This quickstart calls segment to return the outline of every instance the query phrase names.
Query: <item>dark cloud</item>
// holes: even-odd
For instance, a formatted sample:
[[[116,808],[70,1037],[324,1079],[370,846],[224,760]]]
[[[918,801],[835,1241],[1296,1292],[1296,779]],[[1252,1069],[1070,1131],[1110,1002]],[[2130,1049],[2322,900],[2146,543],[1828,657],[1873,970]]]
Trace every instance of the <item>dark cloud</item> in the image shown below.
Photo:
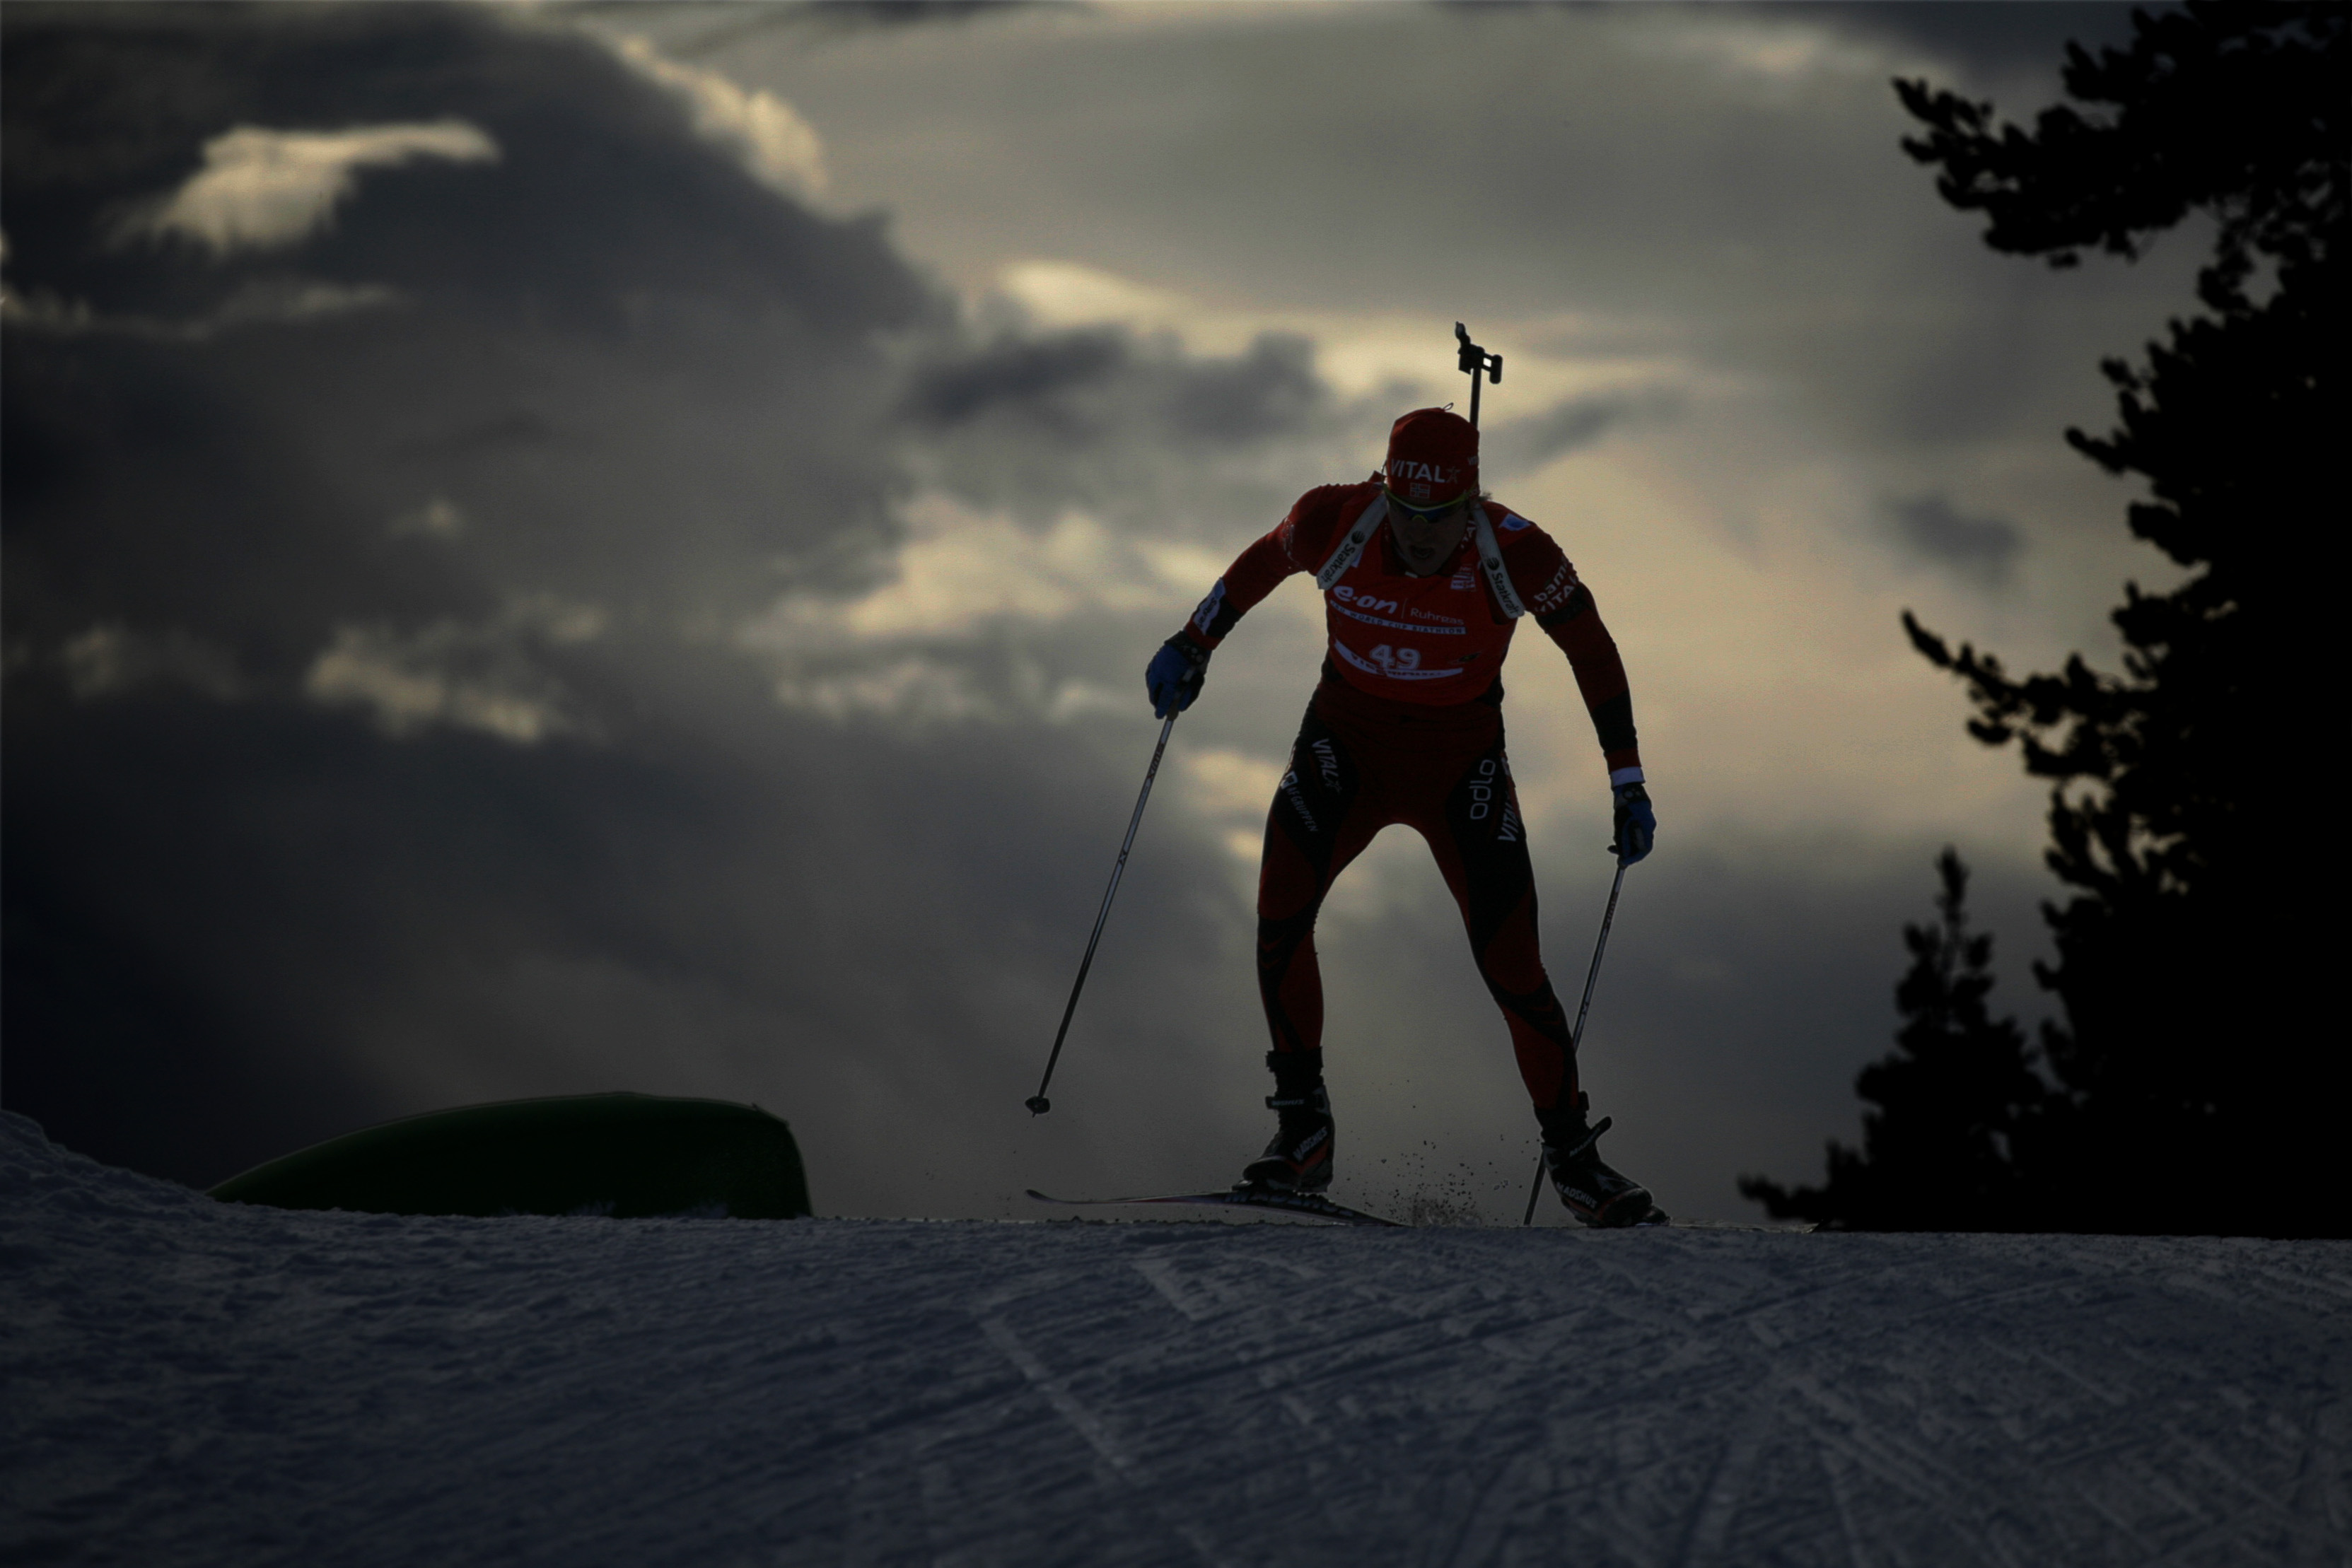
[[[1035,521],[1075,505],[1124,523],[1227,532],[1237,517],[1268,526],[1302,489],[1329,477],[1316,463],[1338,460],[1349,442],[1376,455],[1381,410],[1340,400],[1318,374],[1312,342],[1294,334],[1265,333],[1231,357],[1192,355],[1173,338],[1114,326],[1041,332],[1023,327],[973,341],[950,341],[912,374],[900,416],[923,446],[924,471],[934,483],[982,507],[1004,507]]]
[[[974,1113],[1034,1071],[1034,1038],[1118,833],[1116,788],[1086,755],[1046,737],[970,733],[908,743],[864,725],[817,737],[780,726],[733,748],[672,724],[614,746],[511,744],[446,728],[394,742],[361,723],[259,705],[217,708],[134,699],[85,707],[37,692],[12,702],[7,824],[9,1102],[76,1146],[139,1167],[205,1183],[302,1142],[434,1103],[625,1087],[761,1100],[799,1124],[830,1206],[956,1207],[971,1200],[954,1176],[1002,1157],[1003,1133]],[[1146,898],[1121,911],[1118,953],[1152,952],[1157,977],[1200,973],[1217,954],[1199,908]],[[1179,1026],[1125,1006],[1115,966],[1089,998],[1087,1040],[1178,1065],[1198,1049]],[[1162,821],[1135,874],[1168,887],[1173,830]],[[1065,845],[1055,820],[1096,830]],[[733,711],[756,721],[757,693],[743,692]],[[1174,1085],[1174,1105],[1198,1104],[1202,1090]],[[865,1142],[901,1151],[877,1164]]]
[[[1313,344],[1297,334],[1263,333],[1240,355],[1222,359],[1192,357],[1170,340],[1144,340],[1124,328],[1106,327],[1035,335],[1011,333],[923,369],[913,380],[905,409],[910,421],[934,437],[989,424],[1012,434],[1069,444],[1098,443],[1110,434],[1173,442],[1191,451],[1206,446],[1260,445],[1296,440],[1328,423],[1333,399],[1315,369]]]
[[[746,200],[750,178],[722,160],[698,155],[670,100],[585,38],[546,29],[525,32],[486,15],[418,8],[395,24],[404,58],[392,70],[380,54],[394,26],[381,7],[329,8],[295,21],[219,8],[119,7],[100,17],[36,6],[13,9],[9,26],[10,144],[5,149],[11,279],[19,288],[64,292],[103,317],[130,308],[162,315],[228,296],[257,271],[283,269],[284,253],[236,256],[205,266],[181,242],[124,242],[119,220],[194,174],[205,142],[240,126],[310,131],[460,119],[490,136],[501,155],[493,164],[426,159],[363,174],[363,198],[349,203],[298,254],[310,277],[373,284],[393,277],[444,304],[530,308],[544,319],[575,317],[615,329],[632,294],[689,293],[782,302],[820,279],[867,312],[915,308],[904,268],[884,267],[873,235],[824,223],[792,204]],[[651,243],[691,213],[698,244]]]
[[[1171,391],[1168,405],[1170,428],[1197,445],[1289,441],[1312,434],[1330,405],[1328,391],[1316,371],[1312,342],[1296,334],[1261,333],[1243,356],[1198,361],[1181,383]]]
[[[781,90],[826,133],[836,190],[888,204],[909,243],[975,296],[1021,263],[1067,262],[1208,306],[1435,322],[1466,318],[1507,359],[1535,352],[1643,361],[1712,393],[1736,381],[1775,387],[1772,402],[1814,439],[1864,451],[1908,446],[1924,461],[1950,463],[2098,417],[2108,400],[2095,366],[2155,331],[2186,297],[2191,256],[2058,275],[1990,253],[1897,145],[1909,130],[1888,78],[1951,60],[1950,80],[2025,114],[2055,98],[2063,37],[2127,33],[2129,6],[1490,6],[1467,16],[1423,6],[1223,8],[1150,31],[1033,16],[960,34],[954,47],[738,51],[728,68]],[[1457,249],[1386,233],[1404,214],[1439,214],[1477,238]],[[1457,103],[1464,82],[1478,86],[1473,112]],[[1396,60],[1431,62],[1400,78]]]
[[[991,417],[1021,425],[1059,440],[1084,440],[1098,437],[1109,421],[1102,392],[1114,377],[1132,364],[1134,357],[1128,334],[1117,328],[1062,333],[1042,340],[1007,335],[974,352],[930,368],[916,377],[905,406],[909,420],[933,433],[961,430]]]
[[[688,132],[674,102],[583,37],[429,6],[273,14],[178,8],[83,14],[11,10],[5,218],[12,287],[86,306],[97,322],[194,313],[289,262],[328,283],[392,287],[400,303],[292,327],[248,326],[191,353],[186,344],[16,332],[9,371],[39,395],[11,399],[18,450],[83,454],[73,530],[16,529],[12,550],[155,558],[89,528],[101,516],[135,533],[159,513],[250,512],[255,491],[309,490],[259,510],[307,559],[287,601],[367,612],[384,579],[449,570],[380,559],[383,520],[421,505],[436,484],[478,517],[474,575],[596,596],[698,601],[745,550],[836,546],[844,519],[887,546],[880,500],[890,480],[872,441],[852,439],[884,384],[871,335],[936,319],[940,308],[868,222],[834,223],[778,198]],[[203,141],[236,125],[323,128],[453,119],[480,127],[501,150],[497,164],[374,170],[335,221],[291,253],[209,260],[175,246],[118,246],[104,239],[107,214],[184,179]],[[203,528],[188,529],[200,549],[155,562],[152,590],[186,599],[178,614],[200,621],[225,594],[271,594],[266,562],[238,561]],[[142,86],[125,131],[108,117],[127,78]],[[72,146],[129,141],[139,154],[105,158],[62,151]],[[772,477],[787,471],[799,507],[768,507]],[[659,516],[666,549],[649,555],[636,532]],[[125,447],[150,455],[130,473],[106,455]],[[640,439],[648,417],[676,420],[664,440]],[[561,526],[566,548],[549,552],[545,528]],[[103,387],[78,367],[108,364]],[[264,450],[270,473],[243,471]]]
[[[866,31],[961,24],[1040,5],[1065,10],[1087,9],[1082,0],[809,0],[749,6],[730,3],[690,7],[672,1],[592,0],[577,8],[590,16],[625,21],[656,18],[674,26],[683,13],[705,25],[679,31],[670,52],[685,59],[702,57],[733,46],[771,37],[829,38]]]
[[[1570,399],[1540,414],[1505,423],[1481,433],[1481,472],[1489,476],[1509,470],[1529,470],[1595,444],[1633,419],[1669,415],[1679,407],[1679,400],[1668,394],[1612,393]]]
[[[463,429],[440,432],[397,444],[389,453],[395,461],[423,463],[458,461],[547,444],[555,438],[555,431],[541,415],[528,410],[515,410]]]
[[[1892,535],[1910,554],[1985,587],[1998,586],[2011,580],[2024,540],[2017,526],[1998,517],[1972,517],[1962,514],[1941,493],[1886,501],[1882,511]]]
[[[721,1086],[728,1029],[784,1059],[770,1082],[898,1028],[906,1049],[970,1027],[889,1019],[903,950],[944,977],[964,963],[905,932],[864,977],[874,1016],[827,1018],[813,1000],[859,959],[816,950],[904,898],[896,860],[864,867],[817,785],[861,801],[887,797],[906,761],[833,727],[794,727],[755,666],[709,635],[791,581],[804,592],[856,587],[894,540],[889,368],[876,340],[947,318],[871,222],[835,222],[775,195],[690,131],[675,102],[579,36],[456,8],[10,10],[6,18],[6,209],[10,287],[74,308],[7,320],[5,504],[9,658],[6,841],[8,1102],[107,1156],[197,1180],[463,1082],[509,1093],[625,1083]],[[238,125],[325,130],[455,118],[498,142],[495,165],[370,170],[330,226],[268,256],[110,241],[110,216],[188,178],[205,141]],[[393,294],[381,308],[174,335],[121,325],[194,320],[288,269]],[[1028,793],[965,758],[964,800]],[[735,1022],[694,1039],[695,998]],[[960,822],[908,800],[908,821]],[[606,1017],[562,1004],[603,994]]]

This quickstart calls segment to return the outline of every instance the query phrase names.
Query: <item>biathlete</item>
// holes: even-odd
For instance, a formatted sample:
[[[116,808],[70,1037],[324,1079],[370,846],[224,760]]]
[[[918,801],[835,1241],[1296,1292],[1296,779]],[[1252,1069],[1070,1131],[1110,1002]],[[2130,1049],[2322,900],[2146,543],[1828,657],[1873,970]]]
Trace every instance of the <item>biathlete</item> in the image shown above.
[[[1326,601],[1328,645],[1321,674],[1268,814],[1258,894],[1257,978],[1271,1040],[1278,1131],[1240,1184],[1284,1192],[1319,1193],[1333,1180],[1334,1124],[1322,1071],[1322,998],[1313,925],[1335,878],[1384,826],[1402,822],[1424,836],[1461,910],[1480,975],[1503,1013],[1542,1134],[1545,1167],[1569,1211],[1587,1226],[1625,1226],[1660,1218],[1649,1192],[1601,1160],[1587,1097],[1580,1089],[1569,1020],[1540,961],[1533,872],[1505,747],[1500,670],[1519,619],[1528,615],[1566,653],[1597,731],[1614,798],[1615,852],[1628,864],[1649,854],[1654,835],[1623,665],[1586,586],[1547,533],[1479,491],[1476,428],[1452,412],[1433,408],[1408,413],[1392,426],[1384,468],[1361,485],[1320,486],[1302,497],[1278,526],[1245,549],[1148,665],[1147,689],[1159,716],[1187,708],[1201,692],[1210,657],[1243,615],[1292,573],[1312,572]]]

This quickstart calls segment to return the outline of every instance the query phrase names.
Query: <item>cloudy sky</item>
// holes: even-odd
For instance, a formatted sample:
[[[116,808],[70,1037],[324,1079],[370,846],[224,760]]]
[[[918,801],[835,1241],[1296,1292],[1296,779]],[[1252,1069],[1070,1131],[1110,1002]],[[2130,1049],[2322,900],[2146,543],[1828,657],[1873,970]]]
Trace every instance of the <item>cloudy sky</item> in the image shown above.
[[[1456,319],[1507,363],[1485,402],[1487,486],[1563,541],[1624,650],[1662,828],[1659,852],[1630,876],[1583,1060],[1612,1155],[1680,1213],[1739,1216],[1737,1172],[1817,1178],[1822,1139],[1855,1134],[1854,1069],[1889,1048],[1903,921],[1926,916],[1940,844],[1969,857],[2012,1009],[2038,1017],[2040,791],[1964,735],[1961,695],[1906,646],[1900,610],[2027,666],[2114,647],[2104,619],[2124,580],[2168,580],[2119,522],[2128,494],[2063,447],[2063,427],[2108,422],[2099,357],[2129,352],[2189,301],[2191,246],[2062,273],[1990,253],[1904,155],[1891,76],[1921,74],[2022,112],[2053,100],[2063,40],[2126,37],[2120,5],[995,7],[8,7],[5,22],[6,1103],[98,1156],[197,1183],[381,1117],[486,1099],[622,1088],[756,1101],[793,1123],[826,1213],[1020,1214],[1023,1186],[1138,1190],[1224,1182],[1266,1135],[1250,916],[1258,829],[1318,665],[1317,599],[1295,580],[1230,638],[1175,737],[1044,1120],[1024,1113],[1155,736],[1139,670],[1226,561],[1308,486],[1369,473],[1396,413],[1465,394],[1451,366]],[[1514,1218],[1537,1145],[1503,1031],[1423,847],[1396,829],[1348,873],[1322,923],[1342,1194],[1377,1206],[1442,1195]],[[1579,988],[1609,879],[1605,774],[1564,662],[1522,637],[1506,706],[1557,984]]]

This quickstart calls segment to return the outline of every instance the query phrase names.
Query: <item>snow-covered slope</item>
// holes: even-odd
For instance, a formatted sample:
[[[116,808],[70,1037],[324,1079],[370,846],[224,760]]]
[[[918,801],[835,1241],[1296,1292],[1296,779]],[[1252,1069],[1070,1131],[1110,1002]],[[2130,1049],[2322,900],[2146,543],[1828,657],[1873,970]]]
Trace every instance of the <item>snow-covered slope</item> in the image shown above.
[[[2345,1388],[2352,1364],[2352,1244],[2246,1241],[1500,1230],[1336,1231],[1292,1225],[401,1218],[239,1208],[79,1159],[14,1115],[0,1121],[0,1560],[144,1563],[1328,1563],[2343,1564],[2352,1535]]]

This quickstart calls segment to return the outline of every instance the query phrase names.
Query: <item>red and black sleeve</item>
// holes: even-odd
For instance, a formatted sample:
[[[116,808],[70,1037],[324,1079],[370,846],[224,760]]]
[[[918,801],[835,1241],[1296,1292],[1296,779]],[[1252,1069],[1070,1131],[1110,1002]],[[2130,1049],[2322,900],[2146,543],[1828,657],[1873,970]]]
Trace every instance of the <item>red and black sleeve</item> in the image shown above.
[[[1613,783],[1640,779],[1641,764],[1628,680],[1619,651],[1602,622],[1592,595],[1556,542],[1531,525],[1504,548],[1507,566],[1534,621],[1568,656]],[[1524,585],[1541,584],[1530,593]]]
[[[1244,615],[1291,574],[1317,570],[1334,540],[1346,500],[1355,486],[1331,486],[1307,492],[1276,527],[1244,549],[1210,591],[1178,635],[1201,649],[1213,651]]]

